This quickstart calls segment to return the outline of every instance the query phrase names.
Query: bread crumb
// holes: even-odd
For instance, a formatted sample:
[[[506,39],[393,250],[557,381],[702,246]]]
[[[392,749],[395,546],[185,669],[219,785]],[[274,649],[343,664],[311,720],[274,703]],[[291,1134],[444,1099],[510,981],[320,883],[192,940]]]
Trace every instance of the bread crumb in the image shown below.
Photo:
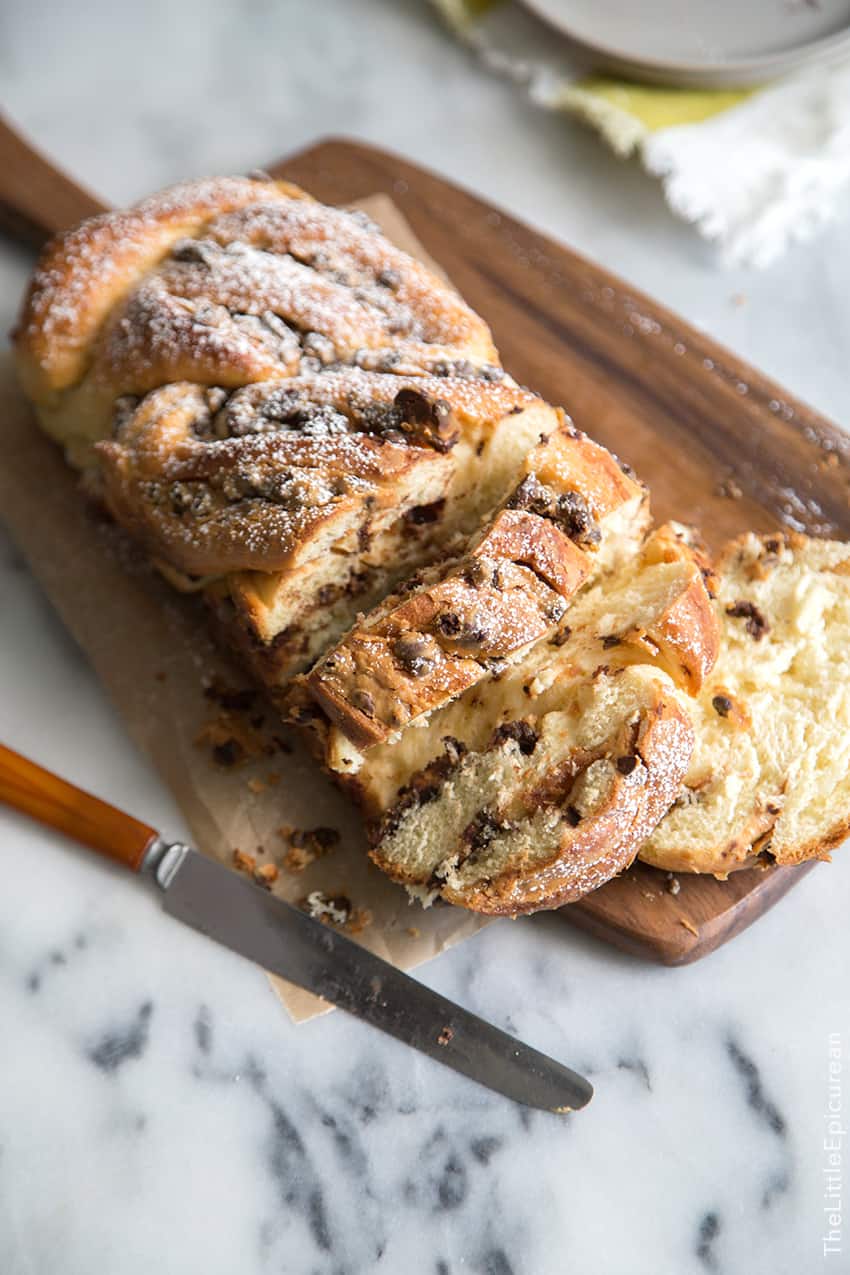
[[[437,1038],[437,1043],[441,1046],[447,1046],[452,1040],[454,1035],[454,1031],[450,1025],[446,1025],[441,1030]]]
[[[316,856],[304,848],[298,847],[292,847],[284,856],[282,861],[283,865],[288,872],[299,873],[305,870],[314,860]]]
[[[266,790],[266,785],[264,781],[257,777],[252,777],[247,782],[247,786],[253,794],[258,794]]]
[[[352,912],[346,925],[347,933],[354,934],[359,934],[370,925],[373,923],[374,917],[370,909],[366,908],[355,908]]]
[[[418,927],[414,926],[410,926],[406,928],[406,932],[412,939],[417,939],[421,936],[421,932]]]
[[[310,830],[303,830],[283,824],[278,830],[278,834],[291,845],[283,859],[283,865],[291,872],[301,872],[315,860],[328,854],[339,845],[340,835],[336,829],[325,826],[320,826]]]
[[[684,918],[679,918],[679,924],[682,926],[695,936],[699,937],[699,930],[688,920]]]
[[[345,895],[331,896],[320,890],[315,890],[299,901],[298,906],[314,919],[336,927],[342,927],[347,923],[352,914],[352,903]]]
[[[226,686],[219,678],[214,678],[204,686],[203,691],[204,697],[216,703],[221,708],[229,712],[246,711],[253,707],[257,699],[257,690],[250,688],[233,688]]]
[[[681,886],[679,880],[672,873],[668,873],[666,888],[669,894],[676,896],[680,893]]]
[[[209,745],[213,759],[218,765],[228,768],[239,766],[250,758],[268,755],[273,749],[255,727],[229,712],[223,712],[216,718],[206,723],[195,737],[195,745],[201,747]]]
[[[237,848],[233,850],[232,857],[233,864],[237,870],[249,873],[254,873],[256,866],[256,858],[252,855],[246,853]]]
[[[741,500],[743,496],[743,490],[734,478],[730,476],[723,479],[716,485],[715,492],[718,496],[733,500]]]
[[[278,868],[272,863],[267,863],[257,868],[254,872],[254,879],[256,883],[270,890],[272,886],[279,876]]]

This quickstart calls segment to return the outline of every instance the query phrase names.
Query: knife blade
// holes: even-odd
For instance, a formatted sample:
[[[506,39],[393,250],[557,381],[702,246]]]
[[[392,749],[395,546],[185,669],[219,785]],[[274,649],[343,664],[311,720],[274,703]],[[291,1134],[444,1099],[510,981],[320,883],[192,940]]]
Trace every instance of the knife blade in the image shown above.
[[[144,866],[165,893],[165,912],[266,969],[310,991],[451,1068],[523,1105],[563,1113],[583,1107],[593,1095],[591,1084],[574,1071],[526,1045],[430,989],[341,934],[191,848],[179,845],[152,848]]]
[[[458,1072],[524,1105],[561,1113],[583,1107],[592,1098],[593,1088],[583,1077],[444,998],[344,936],[187,845],[165,842],[154,828],[78,788],[0,744],[0,800],[136,872],[151,877],[164,892],[166,912],[254,962],[338,1006]]]

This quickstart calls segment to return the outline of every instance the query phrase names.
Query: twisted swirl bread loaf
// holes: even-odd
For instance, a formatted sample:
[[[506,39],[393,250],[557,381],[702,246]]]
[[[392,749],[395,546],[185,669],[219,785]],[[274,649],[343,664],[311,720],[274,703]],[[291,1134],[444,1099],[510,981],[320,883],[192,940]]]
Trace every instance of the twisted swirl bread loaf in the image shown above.
[[[372,822],[375,860],[398,880],[483,912],[521,912],[575,898],[626,865],[676,795],[694,738],[680,700],[699,685],[716,652],[716,633],[696,553],[679,530],[658,533],[644,545],[649,510],[644,488],[609,454],[574,429],[562,413],[516,385],[502,372],[488,329],[447,283],[387,241],[363,213],[323,207],[294,186],[269,180],[219,179],[176,187],[123,212],[96,218],[48,245],[26,298],[15,340],[21,377],[45,428],[86,473],[87,486],[177,588],[202,592],[220,629],[273,694],[339,643],[291,693],[292,713],[308,724],[323,762],[358,798]],[[339,642],[361,610],[377,609]]]
[[[44,426],[66,445],[108,436],[115,400],[177,382],[232,388],[335,366],[358,366],[403,373],[467,371],[498,377],[497,356],[486,326],[450,287],[420,263],[392,245],[362,213],[325,207],[289,183],[235,178],[188,183],[150,197],[127,211],[97,216],[49,245],[32,280],[16,333],[17,352],[25,389],[38,407]]]

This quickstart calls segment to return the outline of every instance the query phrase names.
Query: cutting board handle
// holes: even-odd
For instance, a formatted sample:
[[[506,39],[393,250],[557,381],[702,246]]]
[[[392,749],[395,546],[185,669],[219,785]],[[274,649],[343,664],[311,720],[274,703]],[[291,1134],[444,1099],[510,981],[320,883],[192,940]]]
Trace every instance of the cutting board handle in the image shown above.
[[[38,248],[55,233],[68,229],[82,220],[105,210],[105,205],[93,195],[75,182],[38,151],[0,115],[0,229],[15,239]]]
[[[156,830],[71,784],[5,746],[0,745],[0,801],[135,871],[139,871],[147,850],[158,837]]]

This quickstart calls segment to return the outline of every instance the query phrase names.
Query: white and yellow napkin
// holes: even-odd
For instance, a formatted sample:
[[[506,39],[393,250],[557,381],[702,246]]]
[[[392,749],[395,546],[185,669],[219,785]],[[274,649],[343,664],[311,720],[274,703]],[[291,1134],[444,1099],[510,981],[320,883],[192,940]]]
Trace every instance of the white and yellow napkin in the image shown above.
[[[778,258],[794,240],[809,239],[842,212],[850,180],[850,61],[816,66],[760,89],[708,91],[642,85],[581,71],[566,43],[515,0],[433,0],[453,29],[489,68],[514,80],[542,107],[569,112],[594,127],[619,156],[637,154],[648,171],[661,179],[667,199],[674,212],[695,225],[701,234],[717,243],[725,261],[765,267]]]

